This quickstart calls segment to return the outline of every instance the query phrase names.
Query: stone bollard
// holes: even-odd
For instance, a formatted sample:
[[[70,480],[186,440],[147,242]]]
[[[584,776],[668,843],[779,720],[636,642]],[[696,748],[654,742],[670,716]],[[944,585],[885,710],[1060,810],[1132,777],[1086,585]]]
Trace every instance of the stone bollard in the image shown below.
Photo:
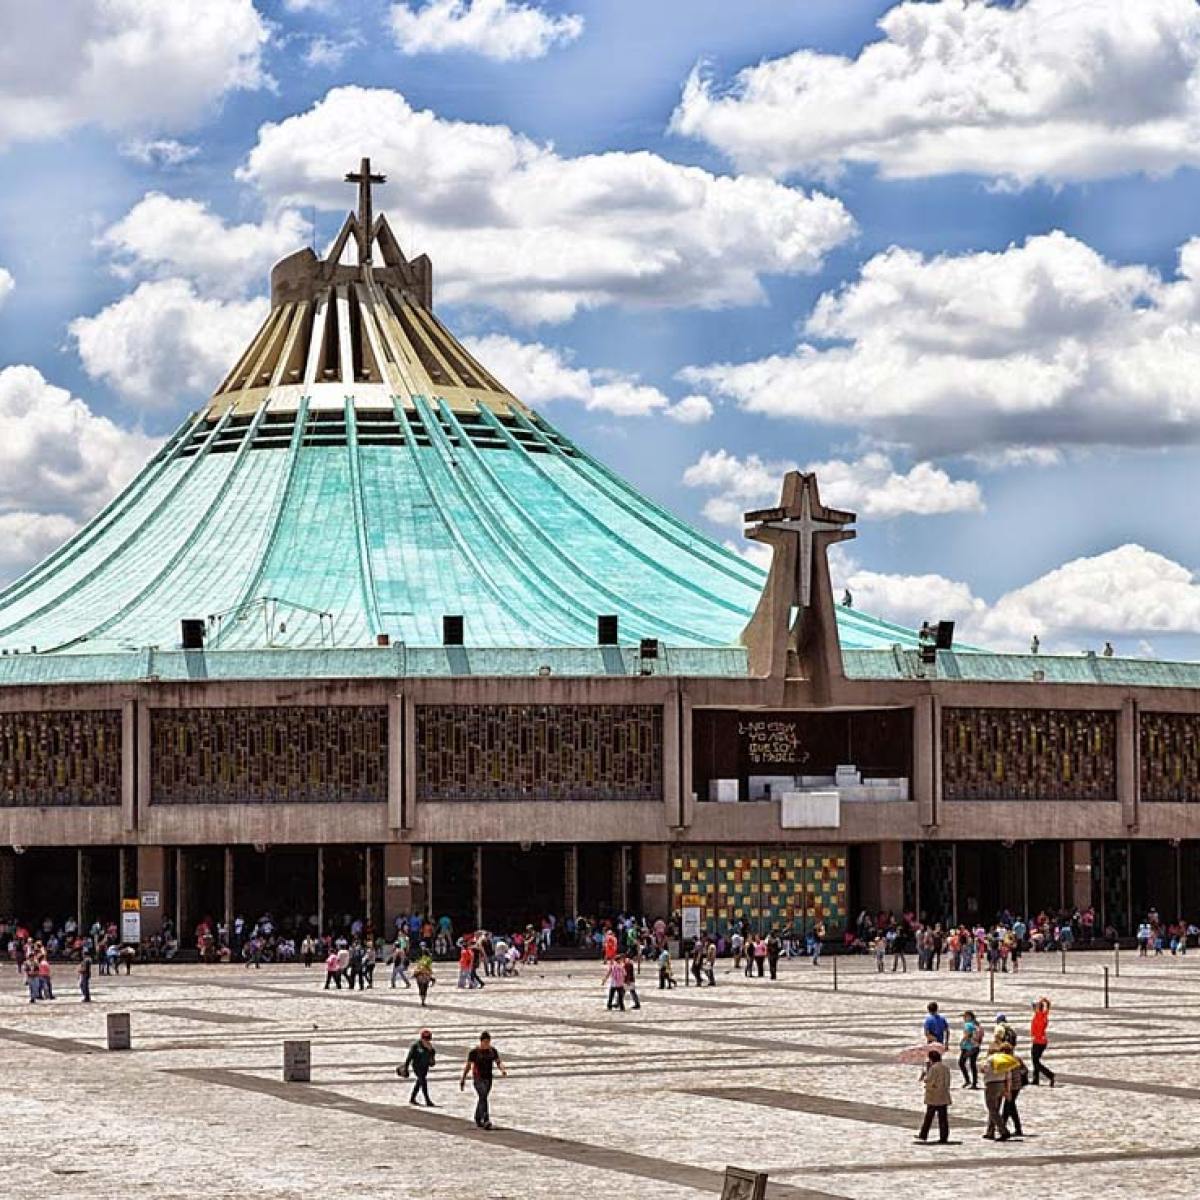
[[[109,1051],[131,1050],[131,1028],[130,1015],[126,1013],[108,1013],[107,1018],[107,1047]]]
[[[288,1082],[311,1082],[311,1042],[295,1040],[283,1042],[284,1059],[283,1066],[283,1081]]]

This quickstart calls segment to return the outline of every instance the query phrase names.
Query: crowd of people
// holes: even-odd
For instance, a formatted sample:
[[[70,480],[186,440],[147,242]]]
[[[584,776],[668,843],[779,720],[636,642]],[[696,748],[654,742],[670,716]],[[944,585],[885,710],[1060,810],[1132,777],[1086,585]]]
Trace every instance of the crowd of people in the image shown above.
[[[1004,1141],[1025,1136],[1017,1099],[1025,1086],[1039,1086],[1044,1076],[1052,1089],[1057,1075],[1043,1061],[1049,1043],[1050,999],[1044,996],[1032,1003],[1029,1034],[1032,1072],[1017,1051],[1018,1033],[1003,1012],[997,1013],[990,1035],[972,1010],[963,1012],[958,1042],[958,1063],[963,1089],[979,1090],[982,1077],[987,1123],[984,1139]],[[952,1032],[950,1022],[940,1013],[937,1002],[929,1002],[922,1029],[924,1041],[916,1050],[924,1061],[920,1081],[924,1091],[925,1113],[916,1141],[926,1142],[936,1119],[941,1145],[949,1142],[952,1073],[945,1059],[949,1057]],[[905,1061],[911,1053],[905,1050],[900,1057]]]

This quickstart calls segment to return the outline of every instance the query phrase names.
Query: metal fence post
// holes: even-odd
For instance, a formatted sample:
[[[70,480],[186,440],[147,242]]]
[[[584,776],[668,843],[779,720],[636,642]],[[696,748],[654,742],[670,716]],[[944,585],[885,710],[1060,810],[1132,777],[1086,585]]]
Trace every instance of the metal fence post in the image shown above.
[[[1104,968],[1104,1008],[1109,1009],[1109,969],[1106,965]]]
[[[1119,942],[1115,941],[1113,946],[1114,952],[1114,970],[1115,976],[1119,978],[1120,974],[1120,949]]]
[[[995,965],[993,960],[989,965],[989,998],[992,1003],[995,999]]]
[[[834,992],[838,992],[838,959],[836,955],[832,955],[833,979],[833,988]]]

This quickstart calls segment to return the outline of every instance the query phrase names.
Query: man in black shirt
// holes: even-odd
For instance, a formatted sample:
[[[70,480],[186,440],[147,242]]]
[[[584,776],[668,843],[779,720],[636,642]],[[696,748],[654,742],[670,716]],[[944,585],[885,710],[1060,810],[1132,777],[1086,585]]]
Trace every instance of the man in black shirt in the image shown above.
[[[491,1129],[488,1100],[493,1080],[493,1070],[498,1067],[502,1076],[506,1076],[507,1072],[496,1049],[492,1046],[490,1034],[485,1031],[480,1034],[479,1044],[469,1052],[460,1081],[460,1090],[465,1090],[465,1084],[468,1074],[472,1075],[475,1090],[478,1098],[474,1118],[477,1126],[483,1129]]]

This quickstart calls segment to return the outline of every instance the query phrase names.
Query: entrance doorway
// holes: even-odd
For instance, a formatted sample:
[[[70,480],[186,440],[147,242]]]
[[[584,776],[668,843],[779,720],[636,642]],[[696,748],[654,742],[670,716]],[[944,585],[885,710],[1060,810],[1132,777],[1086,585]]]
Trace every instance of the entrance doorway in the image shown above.
[[[449,917],[455,934],[475,928],[477,917],[475,909],[475,846],[434,845],[432,849],[432,910],[429,915],[436,922],[443,916]]]
[[[990,926],[1004,909],[1014,913],[1022,913],[1025,907],[1024,846],[1015,844],[1007,845],[990,842],[959,842],[956,847],[956,895],[958,920],[971,924],[982,923]]]
[[[506,933],[524,929],[529,923],[539,929],[541,917],[552,913],[560,919],[564,916],[565,848],[561,845],[539,845],[524,849],[519,846],[485,846],[482,851],[483,916],[485,926],[498,932]]]
[[[179,892],[179,935],[183,944],[189,947],[195,944],[194,932],[202,921],[209,924],[214,934],[224,919],[225,900],[224,893],[224,849],[220,847],[193,847],[180,850],[180,870],[177,885]]]
[[[270,913],[277,931],[288,936],[299,937],[314,930],[317,910],[317,853],[314,847],[272,847],[260,852],[249,846],[238,846],[233,850],[234,916],[242,916],[250,929],[261,916]]]
[[[32,931],[53,931],[63,928],[65,921],[77,916],[77,854],[75,849],[47,848],[30,848],[15,856],[16,917]]]
[[[121,851],[117,848],[98,848],[82,850],[81,873],[80,917],[83,929],[89,929],[96,921],[103,925],[120,922],[122,883],[120,876]]]
[[[623,867],[623,857],[619,846],[588,844],[578,846],[578,914],[599,920],[612,919],[618,915],[621,907],[621,874]]]

